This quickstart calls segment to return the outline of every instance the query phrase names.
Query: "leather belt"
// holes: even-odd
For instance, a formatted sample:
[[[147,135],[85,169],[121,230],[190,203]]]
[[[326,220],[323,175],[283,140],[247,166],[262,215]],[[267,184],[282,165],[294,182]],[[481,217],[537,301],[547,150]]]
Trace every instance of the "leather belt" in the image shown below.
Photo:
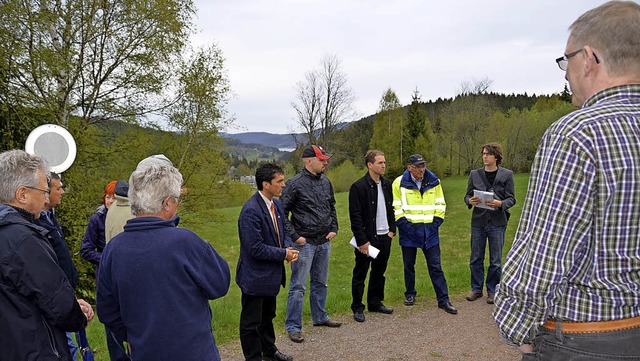
[[[640,326],[640,316],[636,317],[609,321],[583,322],[567,322],[565,321],[561,322],[561,332],[566,333],[588,333],[609,332],[635,328]],[[549,330],[555,331],[557,322],[553,320],[549,319],[541,326]]]

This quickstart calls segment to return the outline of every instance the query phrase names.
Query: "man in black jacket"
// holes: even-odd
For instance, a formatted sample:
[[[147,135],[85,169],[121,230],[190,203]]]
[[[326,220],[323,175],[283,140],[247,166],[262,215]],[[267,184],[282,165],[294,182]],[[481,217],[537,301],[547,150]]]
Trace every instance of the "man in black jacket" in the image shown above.
[[[12,150],[0,154],[0,309],[2,313],[0,320],[0,354],[3,360],[71,360],[65,332],[78,331],[84,328],[93,317],[93,311],[90,305],[84,301],[75,299],[72,287],[64,273],[59,266],[54,252],[47,240],[47,230],[34,224],[35,219],[39,217],[50,192],[45,174],[46,164],[42,159],[20,150]]]
[[[337,235],[338,227],[333,190],[331,183],[323,173],[331,156],[321,147],[312,145],[303,150],[302,155],[305,167],[287,182],[287,186],[283,191],[281,199],[287,216],[291,213],[291,222],[285,224],[285,231],[294,242],[294,249],[299,251],[298,261],[291,266],[292,272],[287,303],[286,328],[291,340],[298,343],[305,341],[301,332],[302,326],[302,311],[307,280],[311,276],[309,297],[312,319],[315,326],[339,327],[341,323],[330,319],[325,309],[328,285],[327,286],[330,249],[330,240]]]
[[[59,266],[62,269],[74,290],[77,288],[78,280],[78,273],[67,246],[61,226],[54,213],[54,208],[60,205],[65,191],[59,175],[51,171],[48,175],[49,195],[48,199],[45,203],[44,208],[40,213],[40,217],[36,219],[34,223],[48,230],[48,240],[57,258]],[[78,349],[72,338],[72,332],[67,332],[66,334],[71,355],[74,360],[78,360],[76,356]]]
[[[384,300],[385,274],[390,253],[391,241],[396,229],[394,216],[392,186],[391,182],[382,176],[385,172],[386,166],[384,153],[376,150],[369,150],[365,156],[365,162],[369,172],[352,184],[349,194],[349,212],[352,230],[356,245],[352,284],[352,293],[353,301],[351,307],[356,321],[365,322],[363,298],[366,277],[371,264],[367,299],[367,304],[370,312],[392,313],[393,309],[385,306],[382,302]],[[370,257],[370,246],[376,247],[380,251],[376,258]]]

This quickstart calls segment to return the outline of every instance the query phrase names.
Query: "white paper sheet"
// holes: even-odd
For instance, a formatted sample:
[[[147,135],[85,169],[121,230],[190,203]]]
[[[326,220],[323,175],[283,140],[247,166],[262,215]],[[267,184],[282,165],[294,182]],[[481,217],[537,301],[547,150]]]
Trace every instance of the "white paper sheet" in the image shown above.
[[[491,210],[495,210],[497,208],[486,205],[486,202],[491,201],[494,199],[494,193],[492,192],[488,192],[476,190],[474,190],[474,197],[476,197],[480,198],[480,202],[475,207],[482,208]]]
[[[380,251],[380,250],[370,244],[369,245],[368,252],[370,257],[374,259],[376,259]],[[358,248],[358,246],[355,237],[352,237],[350,243],[353,247]]]

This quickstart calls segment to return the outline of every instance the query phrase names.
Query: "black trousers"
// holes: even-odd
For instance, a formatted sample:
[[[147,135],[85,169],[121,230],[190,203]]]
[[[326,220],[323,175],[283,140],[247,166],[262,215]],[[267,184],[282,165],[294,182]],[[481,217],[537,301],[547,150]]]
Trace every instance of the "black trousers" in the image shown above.
[[[240,340],[245,360],[250,361],[261,361],[263,356],[272,357],[277,350],[275,343],[275,336],[273,324],[273,320],[276,315],[276,296],[255,296],[242,293],[241,301],[242,305],[242,309],[240,319]]]
[[[378,257],[374,259],[361,253],[358,249],[355,249],[355,265],[353,270],[352,287],[352,297],[353,299],[351,307],[354,312],[359,311],[363,311],[365,307],[362,301],[365,287],[365,281],[371,265],[371,270],[369,278],[367,297],[367,303],[369,310],[380,308],[384,299],[384,289],[386,279],[384,275],[386,271],[391,247],[391,239],[386,235],[378,235],[374,240],[370,240],[370,244],[380,250]]]

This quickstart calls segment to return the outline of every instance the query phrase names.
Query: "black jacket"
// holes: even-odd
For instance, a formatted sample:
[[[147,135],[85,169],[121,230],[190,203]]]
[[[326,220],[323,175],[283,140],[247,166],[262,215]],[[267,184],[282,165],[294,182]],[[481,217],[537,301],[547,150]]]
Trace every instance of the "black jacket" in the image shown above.
[[[477,227],[484,227],[490,222],[496,226],[503,226],[507,224],[510,214],[508,209],[515,205],[516,201],[514,193],[514,188],[513,171],[499,166],[496,176],[492,185],[489,185],[486,177],[484,168],[472,170],[469,176],[467,191],[465,197],[465,202],[470,210],[473,206],[469,204],[469,200],[473,195],[473,190],[489,191],[494,192],[494,198],[502,201],[502,206],[494,210],[489,210],[477,207],[474,207],[471,222],[472,226]]]
[[[0,203],[0,360],[71,360],[65,332],[79,331],[86,326],[86,318],[75,298],[73,290],[63,271],[58,266],[56,257],[46,238],[47,230],[32,223],[34,217],[25,211],[19,211],[8,205]]]
[[[351,224],[351,228],[358,246],[361,246],[370,241],[376,236],[376,222],[378,194],[377,185],[368,172],[364,176],[352,184],[349,193],[349,212]],[[386,216],[389,227],[389,231],[395,233],[396,229],[393,205],[392,182],[381,176],[380,178],[385,201],[386,211]]]
[[[319,244],[327,242],[326,235],[331,232],[338,232],[338,225],[333,188],[328,178],[324,174],[314,175],[305,168],[287,182],[282,194],[281,198],[287,218],[291,212],[290,222],[284,223],[287,234],[294,242],[302,236],[306,238],[308,243]]]
[[[74,291],[77,287],[78,281],[78,271],[73,263],[71,255],[68,249],[67,244],[62,231],[62,228],[56,217],[50,212],[51,222],[41,213],[41,215],[34,223],[48,230],[48,240],[56,255],[60,267],[64,272],[71,284]]]

